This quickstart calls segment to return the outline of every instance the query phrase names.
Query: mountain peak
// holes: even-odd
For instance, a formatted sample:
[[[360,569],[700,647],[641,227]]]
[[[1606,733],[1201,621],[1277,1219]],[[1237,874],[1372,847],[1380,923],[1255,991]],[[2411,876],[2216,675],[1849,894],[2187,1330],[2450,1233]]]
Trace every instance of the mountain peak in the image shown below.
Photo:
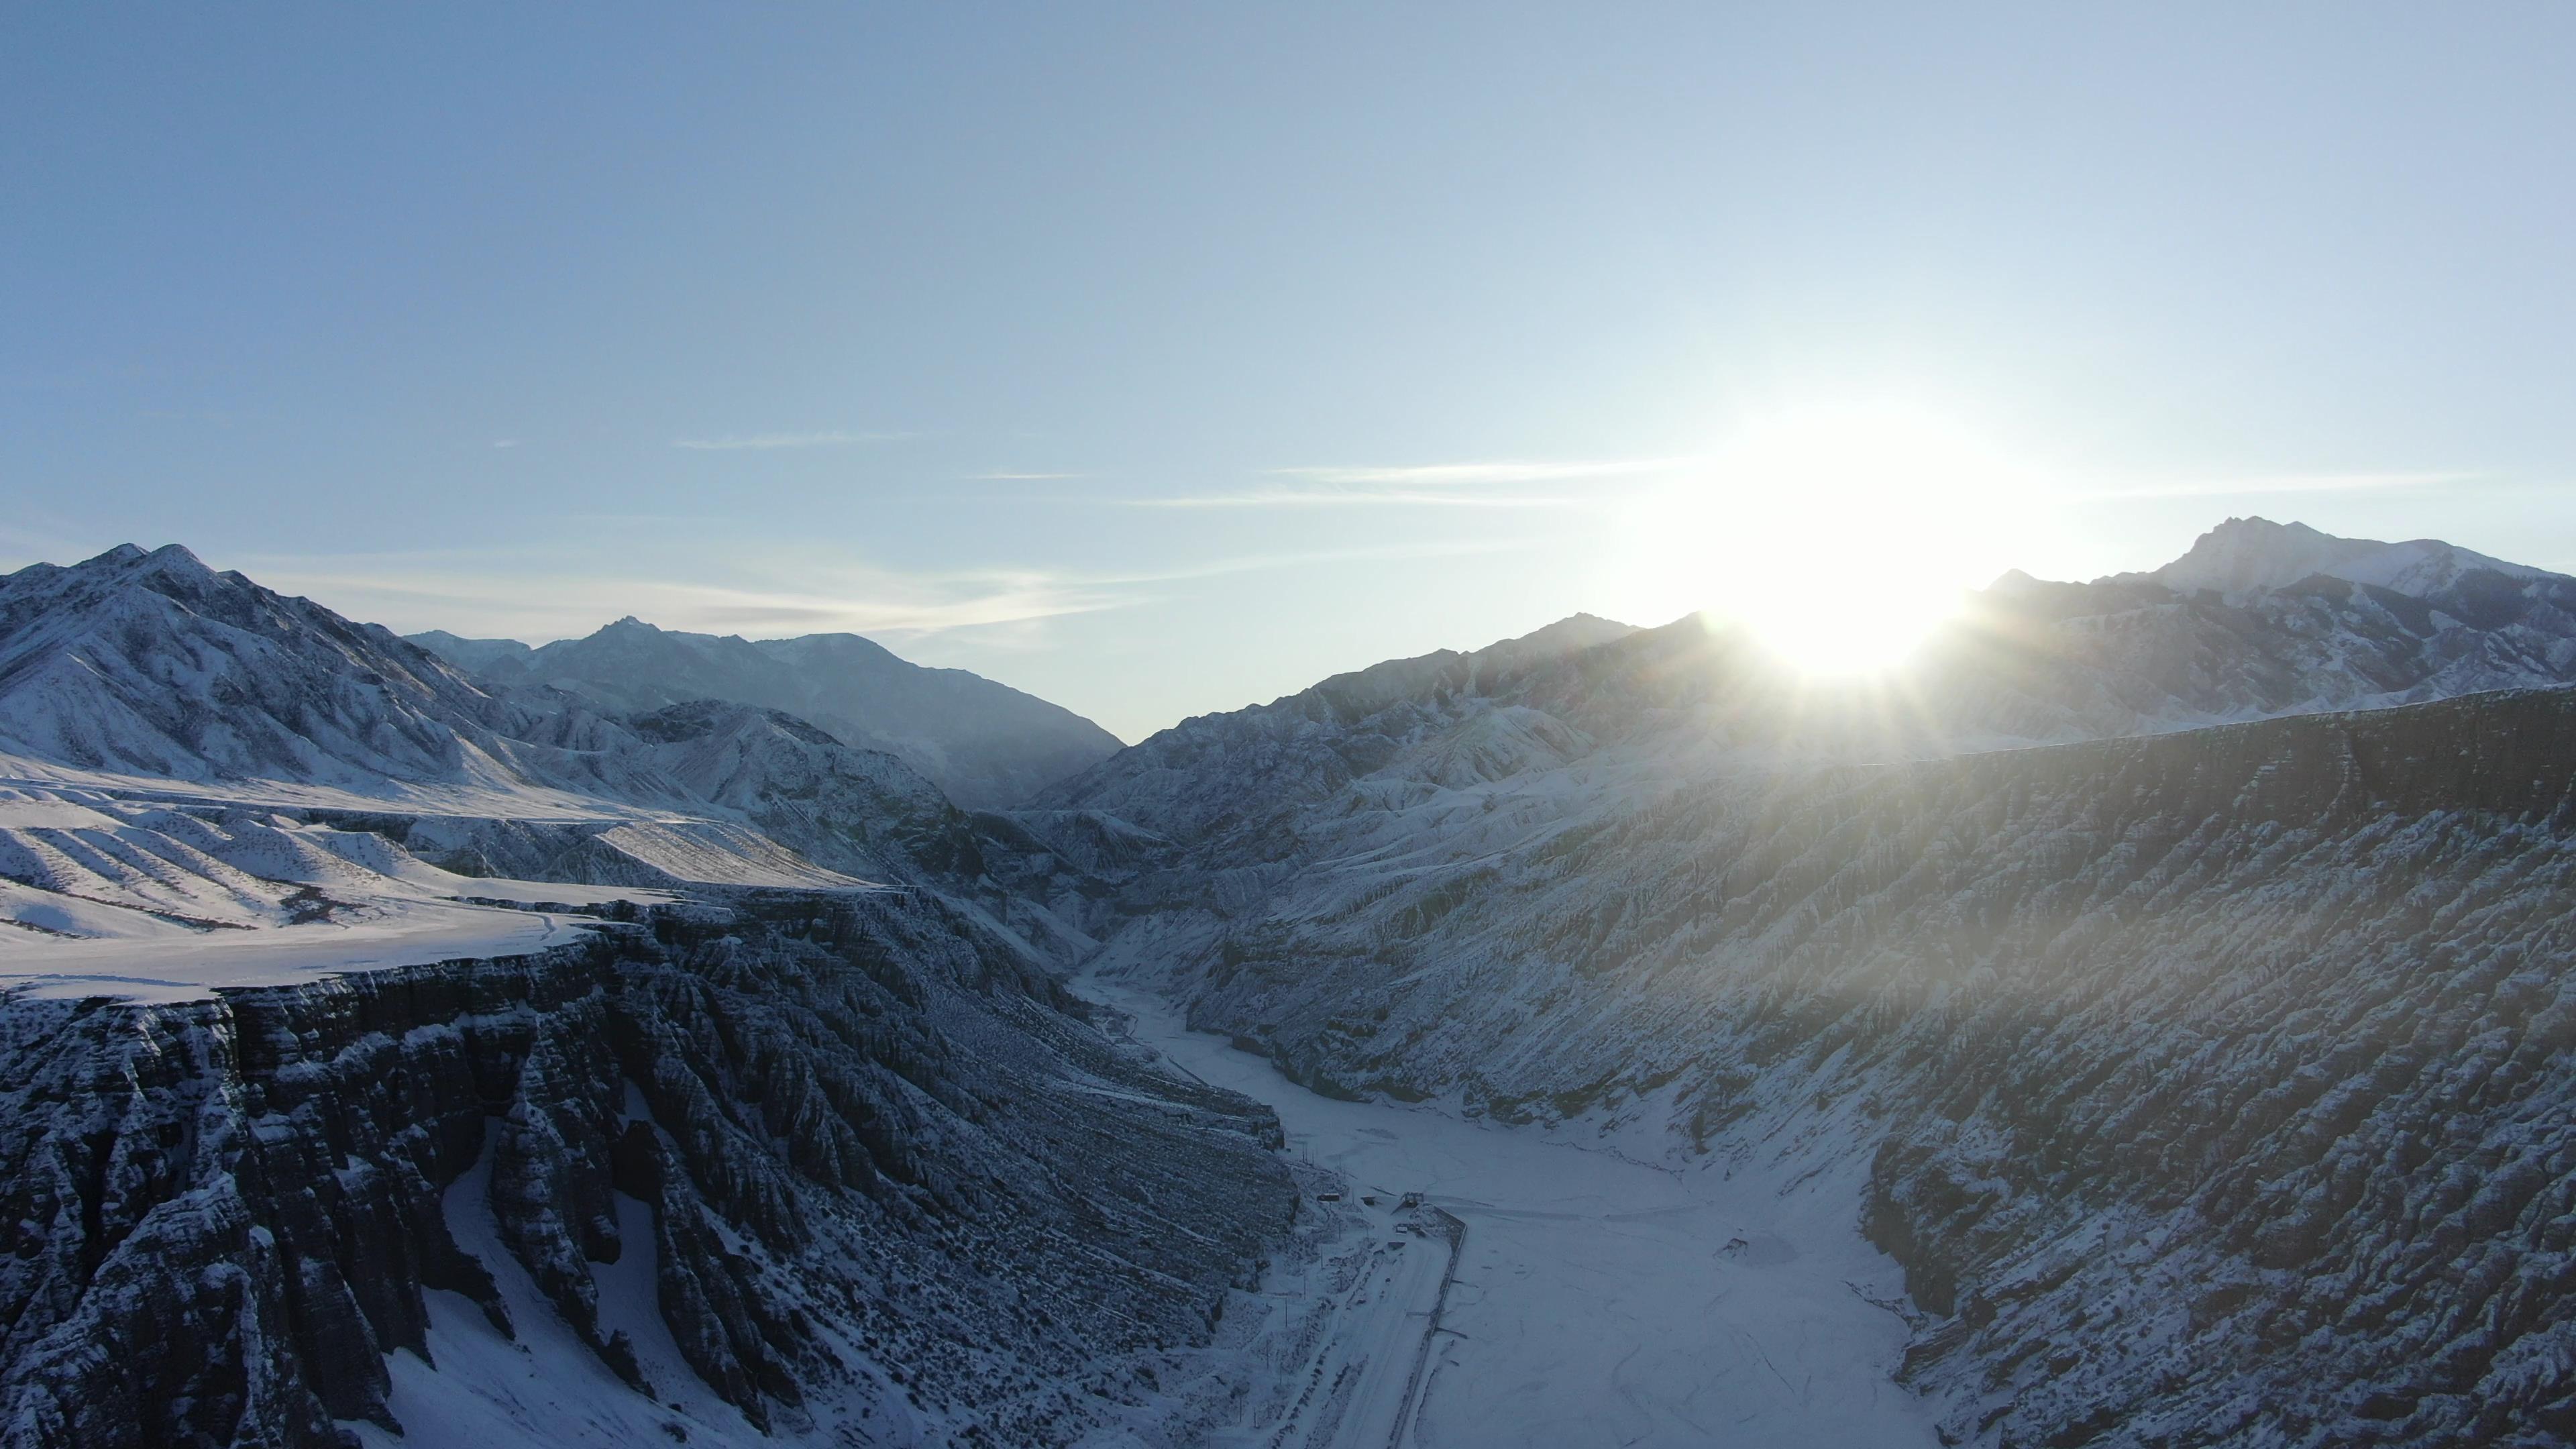
[[[1525,635],[1501,641],[1475,652],[1479,657],[1496,654],[1537,655],[1555,652],[1570,652],[1627,636],[1639,632],[1635,626],[1585,612],[1578,612]]]
[[[80,570],[98,570],[122,568],[142,568],[193,576],[211,576],[213,572],[199,557],[183,545],[172,543],[148,551],[128,541],[75,565]]]
[[[2376,586],[2423,599],[2451,588],[2463,575],[2484,570],[2517,580],[2549,577],[2546,571],[2507,562],[2438,540],[2420,539],[2399,543],[2337,537],[2299,522],[2279,523],[2257,516],[2229,519],[2201,536],[2185,554],[2151,573],[2118,577],[2148,579],[2185,594],[2207,589],[2236,601],[2320,575]]]
[[[2151,573],[2152,578],[2184,594],[2207,588],[2231,597],[2292,584],[2385,546],[2376,542],[2339,539],[2296,521],[2284,525],[2258,516],[2232,517],[2200,536],[2185,554]]]

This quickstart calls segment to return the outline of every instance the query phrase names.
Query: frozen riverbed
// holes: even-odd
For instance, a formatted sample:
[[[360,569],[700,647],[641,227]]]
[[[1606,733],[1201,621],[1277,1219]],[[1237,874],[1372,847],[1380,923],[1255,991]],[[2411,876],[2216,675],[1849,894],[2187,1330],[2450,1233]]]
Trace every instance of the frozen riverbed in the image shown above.
[[[1168,1003],[1119,983],[1093,980],[1085,989],[1134,1017],[1134,1035],[1197,1076],[1271,1104],[1281,1115],[1291,1150],[1390,1200],[1414,1191],[1466,1224],[1462,1255],[1410,1414],[1380,1407],[1371,1423],[1341,1422],[1329,1441],[1462,1449],[1484,1446],[1908,1446],[1936,1444],[1926,1407],[1890,1380],[1907,1333],[1899,1317],[1867,1300],[1899,1297],[1896,1269],[1856,1233],[1856,1168],[1813,1173],[1784,1192],[1782,1172],[1662,1169],[1520,1129],[1463,1121],[1431,1109],[1329,1100],[1288,1081],[1268,1061],[1186,1028]],[[1405,1304],[1407,1363],[1429,1325],[1427,1299]],[[1366,1332],[1389,1339],[1385,1318],[1368,1318]],[[1400,1345],[1368,1345],[1382,1361]]]

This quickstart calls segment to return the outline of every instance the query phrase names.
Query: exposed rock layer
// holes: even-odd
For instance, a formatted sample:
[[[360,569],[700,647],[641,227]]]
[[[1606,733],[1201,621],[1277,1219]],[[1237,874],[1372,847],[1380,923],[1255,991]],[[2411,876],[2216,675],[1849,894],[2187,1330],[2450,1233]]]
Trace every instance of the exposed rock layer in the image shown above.
[[[441,1208],[444,1189],[488,1159],[490,1214],[517,1262],[606,1362],[642,1387],[630,1344],[599,1333],[592,1265],[644,1246],[621,1241],[614,1193],[651,1206],[662,1317],[692,1370],[755,1423],[793,1430],[828,1402],[837,1420],[970,1443],[1043,1444],[1074,1436],[1149,1352],[1200,1338],[1228,1286],[1246,1282],[1295,1207],[1266,1108],[1134,1065],[1076,1018],[1054,984],[933,898],[775,894],[654,912],[604,940],[535,957],[390,971],[173,1007],[19,1001],[0,1015],[0,1211],[18,1226],[0,1273],[1,1442],[25,1446],[346,1445],[341,1419],[391,1423],[385,1353],[428,1350],[425,1290],[457,1291],[507,1325],[490,1267],[460,1249]]]

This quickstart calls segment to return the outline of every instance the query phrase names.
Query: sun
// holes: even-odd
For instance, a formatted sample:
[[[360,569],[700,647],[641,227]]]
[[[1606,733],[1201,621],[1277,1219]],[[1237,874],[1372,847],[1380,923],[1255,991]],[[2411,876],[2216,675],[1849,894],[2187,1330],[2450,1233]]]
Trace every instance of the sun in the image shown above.
[[[2021,471],[1971,429],[1941,413],[1913,406],[1877,403],[1806,406],[1752,418],[1730,432],[1689,474],[1637,502],[1623,523],[1623,586],[1637,615],[1658,621],[1701,609],[1717,624],[1741,624],[1794,667],[1812,674],[1862,673],[1893,667],[1959,606],[1963,593],[2002,572],[2026,502]]]

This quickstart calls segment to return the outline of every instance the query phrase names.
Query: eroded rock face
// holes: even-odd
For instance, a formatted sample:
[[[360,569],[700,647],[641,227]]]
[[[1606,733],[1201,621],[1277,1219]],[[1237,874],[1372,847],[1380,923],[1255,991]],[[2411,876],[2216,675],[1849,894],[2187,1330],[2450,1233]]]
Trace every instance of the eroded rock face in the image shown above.
[[[630,1344],[600,1332],[592,1264],[651,1247],[663,1320],[691,1370],[756,1424],[792,1431],[824,1400],[838,1416],[971,1442],[1050,1444],[1087,1426],[1085,1387],[1115,1393],[1140,1354],[1200,1339],[1226,1288],[1247,1281],[1295,1206],[1267,1108],[1136,1066],[1073,1016],[1059,989],[948,906],[928,897],[768,894],[641,915],[608,938],[541,956],[384,972],[176,1007],[16,1001],[0,1014],[0,1210],[15,1227],[0,1273],[1,1439],[12,1445],[351,1444],[338,1419],[393,1424],[385,1354],[430,1351],[424,1290],[464,1293],[510,1329],[491,1265],[460,1248],[441,1198],[479,1165],[500,1241],[559,1314],[628,1381],[646,1387]],[[619,1193],[650,1205],[654,1244],[621,1241]]]
[[[1142,971],[1174,962],[1196,1025],[1235,1034],[1322,1091],[1448,1098],[1505,1120],[1669,1121],[1678,1153],[1856,1153],[1871,1166],[1862,1227],[1903,1263],[1923,1320],[1905,1375],[1945,1406],[1952,1440],[1997,1445],[2562,1443],[2576,1428],[2576,751],[2576,692],[2540,692],[1944,760],[1751,773],[1645,797],[1572,796],[1574,811],[1501,792],[1300,819],[1301,870],[1187,857],[1132,891],[1140,912],[1109,951]]]

